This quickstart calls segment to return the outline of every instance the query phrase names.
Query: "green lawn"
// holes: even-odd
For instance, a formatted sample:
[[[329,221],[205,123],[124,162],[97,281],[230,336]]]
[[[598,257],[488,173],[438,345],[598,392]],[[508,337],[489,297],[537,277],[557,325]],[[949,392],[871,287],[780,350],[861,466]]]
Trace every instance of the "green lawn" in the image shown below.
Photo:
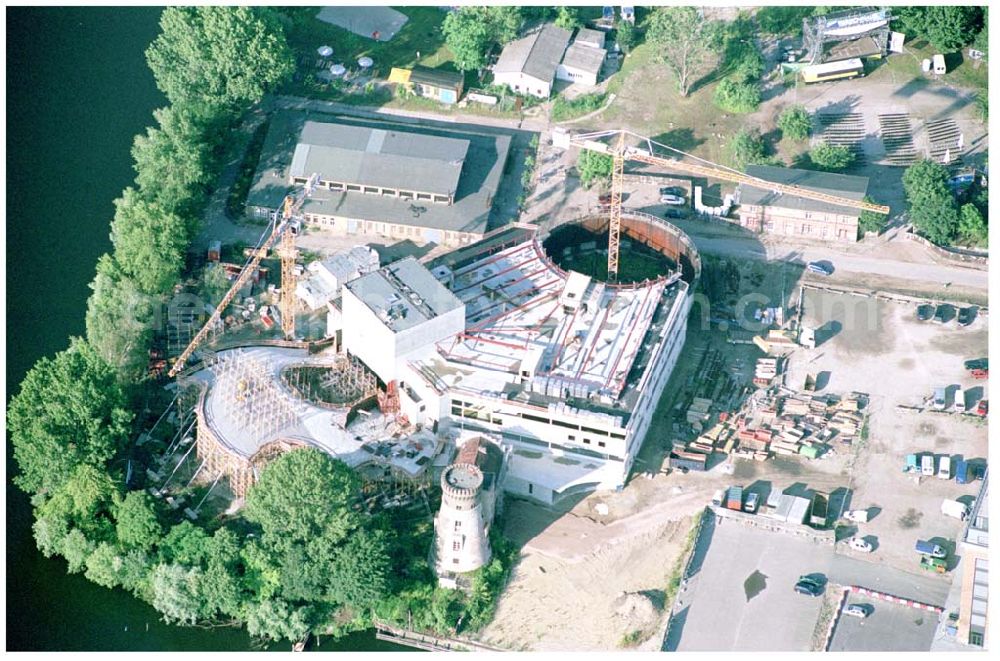
[[[392,67],[408,67],[418,64],[425,66],[453,70],[452,56],[444,44],[444,36],[441,29],[446,13],[435,7],[392,7],[410,18],[396,36],[387,43],[360,36],[349,31],[316,19],[320,7],[283,8],[291,23],[286,28],[289,42],[298,57],[305,54],[313,59],[317,59],[316,48],[327,44],[335,51],[329,61],[343,63],[347,66],[355,66],[358,58],[364,56],[371,57],[375,62],[376,74],[385,78]]]

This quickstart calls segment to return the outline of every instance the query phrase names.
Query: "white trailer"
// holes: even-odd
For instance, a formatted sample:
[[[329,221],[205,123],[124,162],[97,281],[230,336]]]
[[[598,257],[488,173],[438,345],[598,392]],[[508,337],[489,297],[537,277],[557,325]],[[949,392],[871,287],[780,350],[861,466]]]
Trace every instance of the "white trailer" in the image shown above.
[[[961,502],[953,500],[942,500],[941,512],[946,515],[964,521],[969,514],[969,507]]]

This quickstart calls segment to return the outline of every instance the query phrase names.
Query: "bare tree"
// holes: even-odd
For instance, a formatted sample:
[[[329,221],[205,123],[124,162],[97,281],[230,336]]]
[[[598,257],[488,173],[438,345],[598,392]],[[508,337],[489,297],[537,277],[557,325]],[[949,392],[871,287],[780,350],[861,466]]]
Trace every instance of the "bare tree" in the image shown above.
[[[698,77],[710,71],[715,59],[714,55],[721,43],[721,31],[719,22],[704,19],[695,8],[682,6],[657,8],[649,18],[647,34],[647,39],[677,78],[678,89],[682,96],[687,96],[692,85]]]

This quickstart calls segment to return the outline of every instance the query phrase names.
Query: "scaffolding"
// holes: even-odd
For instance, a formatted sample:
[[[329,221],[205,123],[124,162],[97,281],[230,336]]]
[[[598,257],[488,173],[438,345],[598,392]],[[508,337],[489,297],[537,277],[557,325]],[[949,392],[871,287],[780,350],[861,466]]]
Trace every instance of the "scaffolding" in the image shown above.
[[[375,394],[377,388],[376,377],[356,357],[347,355],[338,355],[331,365],[304,364],[293,365],[285,369],[282,375],[282,381],[302,398],[325,406],[348,407]],[[318,378],[312,378],[309,372],[323,372]]]
[[[296,403],[288,393],[281,389],[275,379],[275,368],[270,360],[251,355],[238,349],[218,357],[214,370],[216,382],[214,386],[218,393],[225,419],[235,426],[243,437],[257,444],[281,431],[296,426],[298,422]]]
[[[809,65],[824,63],[827,44],[853,41],[865,37],[870,37],[880,52],[880,56],[886,56],[890,35],[889,21],[891,17],[889,8],[875,9],[871,7],[841,11],[803,19],[803,46],[806,52],[804,59]]]

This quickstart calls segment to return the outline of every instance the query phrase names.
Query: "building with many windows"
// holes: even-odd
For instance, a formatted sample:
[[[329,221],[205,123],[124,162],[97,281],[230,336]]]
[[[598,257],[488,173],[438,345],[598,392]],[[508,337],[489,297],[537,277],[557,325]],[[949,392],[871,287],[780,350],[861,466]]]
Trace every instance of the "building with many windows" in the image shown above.
[[[988,579],[989,575],[988,472],[984,479],[980,493],[973,506],[961,543],[963,572],[957,636],[959,642],[986,648],[987,642]]]
[[[855,242],[858,238],[858,227],[861,210],[783,194],[741,183],[737,190],[738,212],[740,226],[760,233],[808,239],[847,242]],[[748,175],[772,182],[793,185],[858,201],[864,199],[868,186],[868,177],[863,177],[762,165],[750,165],[745,169]]]

